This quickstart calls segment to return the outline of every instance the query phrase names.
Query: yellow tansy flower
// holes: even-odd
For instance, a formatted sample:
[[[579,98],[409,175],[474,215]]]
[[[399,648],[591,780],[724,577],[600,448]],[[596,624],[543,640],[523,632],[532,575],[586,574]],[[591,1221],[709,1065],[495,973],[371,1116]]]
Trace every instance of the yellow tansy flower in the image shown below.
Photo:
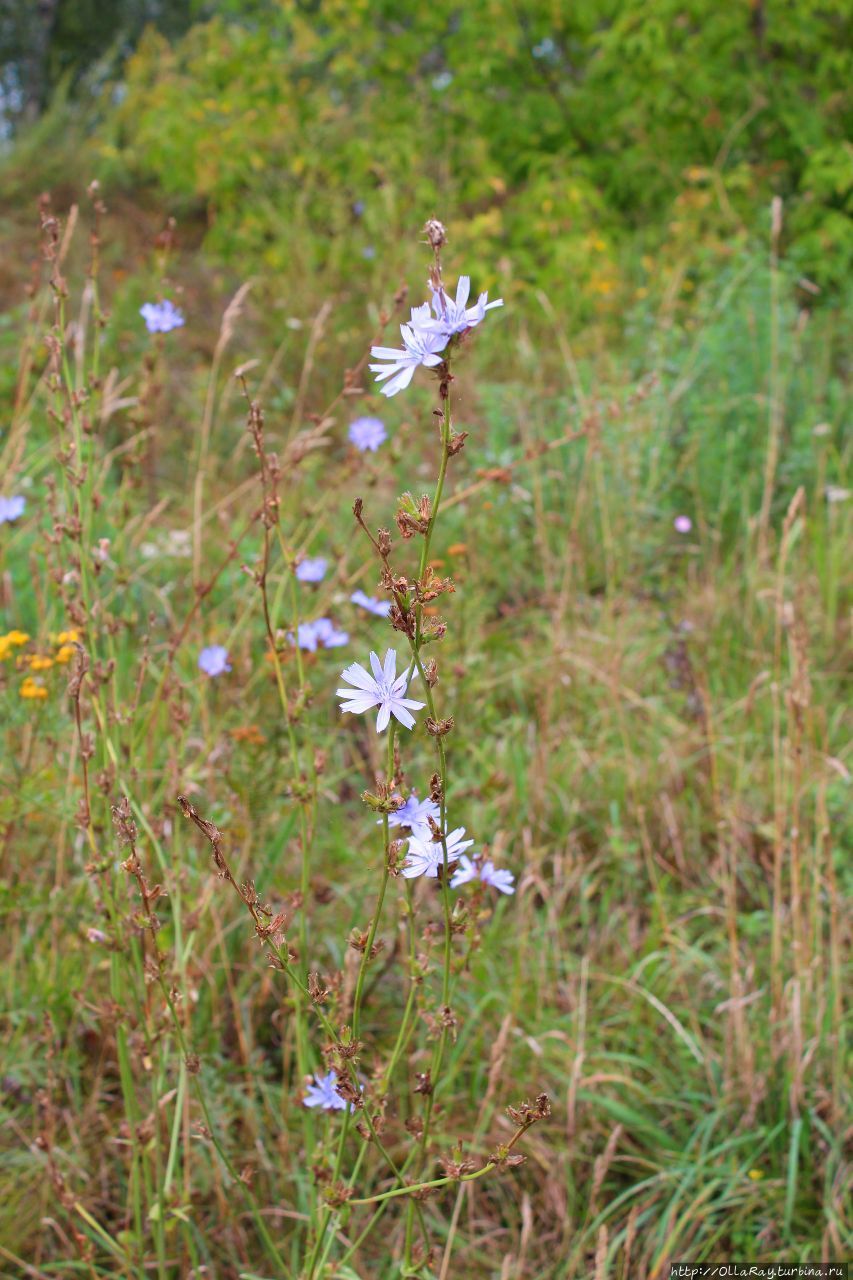
[[[79,639],[79,632],[75,628],[71,630],[60,632],[56,639],[56,643],[63,646],[76,643]]]
[[[75,647],[73,643],[62,644],[55,656],[55,661],[60,664],[64,664],[68,662],[74,657],[75,651]]]
[[[29,660],[29,666],[31,671],[38,671],[50,669],[53,665],[53,659],[49,657],[41,655],[33,655]]]
[[[48,692],[44,685],[38,682],[31,677],[27,677],[23,682],[19,691],[21,698],[30,699],[42,700],[47,698]]]
[[[0,637],[0,660],[6,659],[15,647],[25,645],[30,639],[29,634],[18,630],[14,630]]]

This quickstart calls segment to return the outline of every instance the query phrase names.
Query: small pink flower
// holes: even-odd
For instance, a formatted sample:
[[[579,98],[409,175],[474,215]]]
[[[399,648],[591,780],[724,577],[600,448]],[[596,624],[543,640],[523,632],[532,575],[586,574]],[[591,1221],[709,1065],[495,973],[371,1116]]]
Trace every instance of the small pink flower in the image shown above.
[[[687,515],[677,515],[673,522],[674,527],[677,532],[683,534],[687,534],[691,532],[693,526],[691,518]]]

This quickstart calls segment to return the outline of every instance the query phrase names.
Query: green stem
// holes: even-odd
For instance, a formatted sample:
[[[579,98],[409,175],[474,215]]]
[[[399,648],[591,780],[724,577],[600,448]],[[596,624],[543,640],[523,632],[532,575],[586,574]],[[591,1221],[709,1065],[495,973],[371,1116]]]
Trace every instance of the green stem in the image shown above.
[[[382,876],[375,911],[370,924],[366,946],[362,955],[357,978],[353,1002],[352,1027],[353,1040],[357,1038],[360,1025],[361,1003],[366,972],[378,928],[389,876],[389,825],[387,812],[382,814],[383,837],[383,859]],[[393,784],[395,723],[391,723],[388,733],[387,778],[389,786]]]
[[[442,899],[444,923],[443,973],[442,978],[442,1008],[449,1006],[452,949],[451,915],[448,868],[449,864],[446,836],[447,826],[447,813],[446,809],[447,783],[446,753],[442,736],[436,736],[435,740],[441,786],[440,807],[440,819],[442,855]],[[424,539],[421,558],[420,577],[421,582],[427,567],[432,537],[441,504],[450,452],[452,421],[449,397],[441,419],[442,454],[429,524]],[[418,1147],[419,1164],[422,1168],[426,1157],[435,1090],[442,1063],[447,1032],[447,1028],[442,1024],[432,1059],[430,1074],[434,1090],[427,1097],[424,1116],[423,1129]],[[421,677],[429,715],[434,721],[437,717],[432,690],[427,681],[421,656],[423,640],[422,622],[423,614],[422,606],[419,602],[416,606],[415,636],[411,639],[412,661],[410,676],[416,667]],[[415,1203],[410,1200],[407,1206],[405,1247],[405,1264],[411,1266],[412,1234]]]
[[[452,1183],[474,1181],[484,1176],[493,1170],[496,1166],[495,1162],[490,1161],[481,1169],[475,1172],[454,1177],[449,1176],[404,1187],[400,1187],[369,1197],[349,1200],[349,1205],[364,1205],[383,1202],[395,1198],[412,1195],[414,1193],[429,1189],[441,1187]]]

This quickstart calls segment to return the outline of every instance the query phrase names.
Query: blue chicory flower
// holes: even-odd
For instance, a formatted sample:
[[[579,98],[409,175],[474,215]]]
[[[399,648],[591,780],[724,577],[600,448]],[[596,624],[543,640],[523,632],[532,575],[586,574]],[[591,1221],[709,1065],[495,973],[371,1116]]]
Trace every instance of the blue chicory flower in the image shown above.
[[[351,602],[361,607],[370,613],[378,617],[387,618],[390,614],[392,606],[390,601],[380,600],[369,596],[359,588],[350,597]]]
[[[140,309],[140,313],[145,321],[148,333],[167,333],[185,324],[183,313],[168,299],[158,303],[145,303]]]
[[[305,558],[296,566],[295,575],[298,581],[305,583],[318,583],[322,581],[327,571],[327,560],[321,557],[315,558]]]
[[[26,504],[26,500],[24,496],[19,495],[8,498],[0,497],[0,524],[14,522],[23,515]]]
[[[396,651],[388,650],[381,665],[377,653],[370,652],[371,675],[360,664],[353,664],[342,672],[342,676],[353,688],[343,687],[337,690],[338,696],[342,698],[341,711],[362,714],[378,706],[376,729],[379,734],[387,728],[392,714],[405,728],[412,729],[416,722],[410,711],[422,709],[425,704],[405,697],[409,676],[407,669],[400,676],[396,676]]]
[[[451,887],[457,888],[476,879],[495,888],[502,894],[514,894],[514,874],[504,869],[496,869],[492,860],[486,860],[481,863],[463,855],[459,861],[459,866],[450,881]]]
[[[412,834],[426,841],[431,840],[431,830],[428,819],[432,817],[434,821],[438,822],[440,818],[440,806],[429,797],[419,801],[413,792],[401,808],[388,815],[389,827],[407,827],[411,829]]]
[[[408,879],[424,876],[435,879],[444,863],[444,855],[442,841],[433,841],[431,833],[426,837],[414,834],[408,839],[408,852],[401,874]],[[458,860],[462,852],[474,843],[473,839],[463,840],[466,828],[458,828],[446,835],[447,856],[448,864]]]
[[[404,345],[402,350],[378,346],[371,348],[371,354],[376,360],[389,362],[369,364],[370,370],[376,374],[376,382],[386,382],[380,389],[383,395],[391,397],[409,386],[418,366],[435,367],[443,363],[439,354],[447,346],[448,338],[442,328],[429,317],[429,305],[425,302],[421,307],[412,309],[410,324],[401,324],[400,330]]]
[[[216,677],[233,669],[228,661],[228,650],[224,646],[214,645],[203,648],[199,654],[198,663],[200,670],[210,677]]]
[[[480,294],[475,305],[467,307],[470,290],[470,276],[459,276],[455,299],[448,296],[443,288],[432,289],[432,317],[428,303],[412,309],[410,324],[401,326],[404,350],[381,347],[373,347],[370,352],[377,360],[389,362],[368,365],[375,374],[377,383],[386,381],[380,392],[389,397],[408,387],[418,366],[435,367],[441,363],[440,354],[454,337],[465,333],[482,322],[487,311],[503,305],[503,299],[498,299],[490,303],[486,292]]]
[[[303,1100],[303,1105],[310,1108],[319,1107],[325,1110],[344,1110],[349,1105],[343,1097],[336,1092],[337,1074],[332,1070],[326,1075],[314,1074],[314,1083],[307,1086]]]
[[[387,439],[387,433],[381,420],[376,417],[366,416],[355,419],[350,425],[348,433],[349,440],[358,450],[376,452],[381,444]]]
[[[504,305],[502,298],[489,303],[487,292],[480,294],[477,303],[471,307],[467,307],[468,298],[470,293],[470,276],[459,276],[455,301],[442,290],[432,290],[432,308],[436,318],[429,324],[436,327],[448,342],[454,335],[461,334],[481,323],[487,311]]]
[[[349,641],[348,633],[337,630],[329,618],[325,617],[316,620],[300,623],[297,629],[297,635],[296,642],[299,648],[315,653],[319,647],[328,648],[334,648],[346,645]],[[292,644],[294,640],[293,634],[289,633],[288,638]]]

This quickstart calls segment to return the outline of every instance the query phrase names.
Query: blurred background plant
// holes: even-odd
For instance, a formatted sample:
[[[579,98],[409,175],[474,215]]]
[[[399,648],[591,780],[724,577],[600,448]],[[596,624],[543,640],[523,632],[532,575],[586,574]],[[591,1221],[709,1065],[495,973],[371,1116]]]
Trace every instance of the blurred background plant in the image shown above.
[[[504,266],[516,282],[548,288],[562,307],[622,306],[625,285],[640,286],[636,249],[678,256],[681,246],[702,244],[693,267],[712,273],[748,238],[763,234],[762,213],[774,193],[786,200],[786,257],[821,288],[845,281],[853,245],[849,216],[853,177],[849,132],[849,63],[844,0],[797,0],[721,5],[709,0],[587,0],[567,7],[547,0],[477,0],[406,7],[379,0],[243,0],[122,0],[107,7],[88,0],[49,0],[27,7],[5,0],[0,20],[0,55],[5,63],[2,98],[7,131],[43,112],[60,84],[63,152],[70,120],[76,120],[86,166],[114,189],[147,185],[177,213],[201,221],[209,250],[262,269],[271,287],[302,272],[337,284],[360,253],[369,276],[377,245],[417,224],[425,207],[446,209],[461,253]],[[38,181],[29,164],[17,180]]]

